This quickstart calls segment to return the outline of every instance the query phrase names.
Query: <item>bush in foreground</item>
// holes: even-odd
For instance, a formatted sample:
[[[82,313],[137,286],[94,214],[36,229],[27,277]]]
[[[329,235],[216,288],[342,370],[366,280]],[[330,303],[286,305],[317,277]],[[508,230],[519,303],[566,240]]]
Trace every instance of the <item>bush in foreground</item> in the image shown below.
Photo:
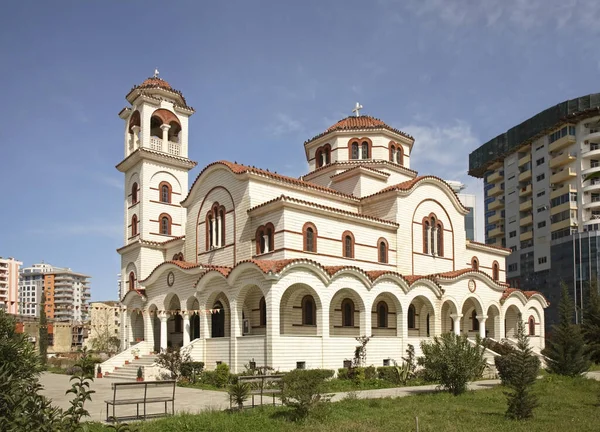
[[[323,395],[325,381],[335,375],[333,370],[316,369],[314,370],[294,370],[286,374],[283,379],[284,384],[283,403],[293,408],[297,419],[304,419],[316,408],[325,402],[329,402],[329,398]]]
[[[458,336],[453,333],[447,333],[434,337],[432,342],[425,341],[421,342],[423,356],[418,359],[418,364],[424,367],[427,380],[439,382],[441,386],[455,396],[466,392],[468,382],[481,377],[486,364],[483,354],[485,350],[479,339],[474,345],[464,335]]]

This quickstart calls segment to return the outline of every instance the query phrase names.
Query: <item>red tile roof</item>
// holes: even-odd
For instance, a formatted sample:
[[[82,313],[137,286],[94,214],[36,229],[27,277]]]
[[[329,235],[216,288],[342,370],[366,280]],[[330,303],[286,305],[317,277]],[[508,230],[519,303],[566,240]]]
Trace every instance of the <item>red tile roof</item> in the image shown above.
[[[143,83],[138,86],[138,88],[155,88],[157,87],[162,88],[168,90],[173,90],[169,83],[166,81],[160,78],[156,77],[151,77],[146,79]]]
[[[307,188],[321,191],[349,199],[358,202],[359,200],[354,196],[342,193],[336,190],[309,182],[290,177],[266,170],[254,167],[247,166],[233,162],[223,160],[212,163],[206,166],[198,175],[193,183],[187,196],[182,202],[187,200],[196,183],[205,171],[212,166],[219,164],[226,166],[235,174],[251,173],[260,175],[279,181]]]
[[[323,205],[291,197],[284,195],[278,197],[260,204],[248,210],[248,212],[252,212],[254,210],[265,206],[275,202],[282,201],[286,201],[296,203],[337,213],[342,214],[358,217],[359,218],[371,220],[384,223],[395,226],[399,226],[396,222],[371,216],[366,214],[349,211]]]
[[[379,119],[369,116],[364,115],[358,117],[354,116],[350,116],[339,121],[322,133],[317,135],[305,142],[305,145],[321,137],[333,132],[338,131],[361,130],[379,130],[384,129],[413,140],[413,137],[399,130],[389,126]]]
[[[400,168],[402,171],[406,171],[409,175],[412,174],[417,175],[417,171],[411,169],[404,166],[391,161],[383,160],[349,160],[347,161],[336,161],[318,168],[300,177],[302,180],[306,177],[312,177],[315,173],[335,167],[348,165],[351,166],[362,166],[367,167],[367,165],[390,165],[396,168]]]
[[[512,252],[511,249],[503,247],[490,244],[487,244],[470,240],[469,243],[475,245],[487,247],[504,251]]]
[[[533,295],[538,294],[542,296],[546,301],[549,305],[550,304],[546,298],[541,292],[535,291],[525,291],[515,288],[509,288],[505,289],[502,295],[501,300],[502,302],[506,300],[510,295],[516,292],[520,292],[528,299],[532,297]]]
[[[341,175],[351,171],[354,170],[361,169],[361,168],[378,174],[390,177],[390,173],[375,169],[363,164],[359,164],[352,167],[339,173],[333,175],[329,178],[334,178]]]
[[[468,210],[462,203],[455,192],[446,181],[436,176],[430,175],[425,175],[423,176],[418,176],[410,180],[405,181],[395,185],[390,186],[379,191],[371,195],[363,197],[362,199],[368,198],[392,191],[408,191],[417,185],[417,183],[426,179],[434,179],[441,182],[449,188],[452,192],[458,201],[460,205],[465,211]]]

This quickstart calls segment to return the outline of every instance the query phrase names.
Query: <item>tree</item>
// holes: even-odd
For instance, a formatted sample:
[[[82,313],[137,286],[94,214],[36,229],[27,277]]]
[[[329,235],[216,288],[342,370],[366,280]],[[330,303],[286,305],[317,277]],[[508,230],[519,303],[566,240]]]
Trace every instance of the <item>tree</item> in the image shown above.
[[[595,281],[592,281],[589,286],[589,299],[584,312],[584,317],[581,330],[586,344],[586,353],[593,362],[600,365],[600,296],[598,293],[598,287]]]
[[[182,365],[191,361],[190,353],[186,350],[181,350],[179,347],[175,348],[170,347],[165,350],[163,350],[159,353],[157,357],[156,362],[159,366],[168,370],[171,374],[171,378],[177,380],[181,373],[181,369]]]
[[[576,376],[588,370],[589,366],[589,361],[585,353],[585,343],[579,326],[572,323],[573,318],[574,306],[568,292],[567,286],[563,282],[561,299],[559,305],[559,323],[552,326],[552,338],[546,342],[546,347],[542,352],[547,358],[547,368],[549,372],[569,376]]]
[[[484,357],[485,348],[479,338],[474,344],[463,335],[458,336],[453,333],[446,333],[442,335],[434,337],[433,342],[421,341],[423,356],[418,358],[418,364],[424,367],[426,376],[432,380],[440,382],[441,386],[454,395],[463,394],[467,388],[467,383],[481,376],[486,364]]]
[[[40,307],[39,337],[39,341],[38,343],[41,361],[44,366],[46,365],[47,361],[48,337],[48,326],[45,308],[46,298],[45,293],[46,292],[42,291]]]
[[[537,405],[537,398],[532,392],[532,388],[537,378],[540,366],[540,360],[534,355],[529,343],[529,338],[526,333],[521,314],[519,314],[517,325],[517,349],[504,356],[497,357],[496,365],[503,365],[502,381],[510,390],[506,393],[508,404],[506,415],[511,418],[519,420],[529,418],[533,416],[533,410]]]
[[[98,303],[91,312],[92,318],[90,322],[90,327],[89,346],[93,351],[114,354],[119,350],[120,344],[120,340],[114,331],[119,328],[115,324],[115,315],[114,308],[108,305]]]

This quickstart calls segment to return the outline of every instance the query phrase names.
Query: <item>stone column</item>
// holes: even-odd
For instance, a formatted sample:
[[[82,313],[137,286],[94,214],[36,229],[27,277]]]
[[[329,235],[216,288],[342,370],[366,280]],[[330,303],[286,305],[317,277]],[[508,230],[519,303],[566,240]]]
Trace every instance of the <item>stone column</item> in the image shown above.
[[[241,319],[241,312],[238,308],[237,300],[232,300],[230,303],[230,351],[229,356],[230,366],[233,373],[239,372],[237,365],[238,356],[237,355],[237,341],[238,337],[242,336],[241,327],[242,326]]]
[[[222,232],[221,234],[222,228],[222,222],[221,217],[218,211],[217,212],[216,221],[215,238],[214,236],[215,243],[215,247],[218,247],[223,246],[222,241]]]
[[[212,217],[214,218],[211,218],[211,227],[212,237],[211,246],[212,248],[216,247],[217,242],[216,237],[216,228],[217,222],[216,217]]]
[[[275,284],[270,287],[265,299],[267,312],[266,335],[266,364],[277,369],[279,368],[278,359],[275,355],[280,341],[280,311],[279,306],[281,299],[280,297],[276,292]]]
[[[479,323],[479,329],[481,339],[486,337],[486,322],[487,316],[483,315],[484,316],[477,316],[476,318],[478,319]]]
[[[168,317],[165,313],[164,315],[160,316],[161,325],[160,342],[160,346],[161,350],[165,349],[166,351],[168,342],[167,341],[167,323]]]
[[[264,234],[263,239],[265,245],[263,253],[267,253],[270,252],[269,247],[269,236]]]
[[[139,145],[138,138],[139,140],[139,134],[141,129],[140,126],[133,126],[132,129],[132,141],[133,145],[132,146],[132,150],[135,150]]]
[[[433,246],[430,241],[431,237],[431,233],[432,229],[431,227],[428,227],[426,231],[426,238],[424,239],[427,246],[427,251],[430,255],[433,252],[432,247]]]
[[[364,311],[360,311],[361,318],[360,321],[360,328],[361,326],[360,336],[366,336],[368,337],[372,335],[372,311],[369,309],[368,311],[366,307]]]
[[[127,311],[127,307],[122,307],[120,310],[120,319],[121,327],[120,331],[121,335],[121,352],[129,348],[130,330],[130,320]]]
[[[171,126],[167,124],[163,124],[159,127],[162,129],[162,151],[168,151],[168,132]]]
[[[190,324],[190,320],[189,313],[184,311],[183,316],[183,346],[187,346],[190,342],[191,337],[190,330],[191,332]]]
[[[454,332],[456,335],[460,335],[461,327],[461,318],[464,316],[461,314],[452,314],[450,315],[453,320],[453,327]]]
[[[432,235],[431,242],[431,254],[435,256],[437,251],[437,228],[433,227],[431,229],[431,237]]]

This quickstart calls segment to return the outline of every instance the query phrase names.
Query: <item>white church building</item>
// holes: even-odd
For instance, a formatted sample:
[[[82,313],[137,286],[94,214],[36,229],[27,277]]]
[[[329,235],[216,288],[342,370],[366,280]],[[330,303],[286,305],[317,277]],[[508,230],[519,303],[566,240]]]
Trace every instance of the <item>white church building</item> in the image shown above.
[[[124,158],[116,167],[125,177],[123,246],[117,250],[121,256],[121,286],[123,359],[135,348],[144,354],[178,346],[186,347],[196,361],[203,361],[210,370],[222,361],[239,373],[250,361],[284,371],[296,368],[339,368],[353,356],[357,336],[373,336],[367,347],[367,363],[379,366],[403,356],[410,343],[420,352],[419,342],[446,332],[499,339],[514,338],[519,314],[525,322],[536,352],[544,346],[544,308],[549,305],[541,293],[510,288],[505,282],[505,259],[510,250],[466,240],[464,224],[465,208],[451,187],[435,175],[420,175],[410,168],[413,151],[418,151],[414,138],[358,110],[304,143],[309,172],[298,179],[229,161],[215,161],[201,170],[189,188],[188,172],[197,165],[188,158],[188,119],[194,112],[180,92],[155,75],[127,93],[128,106],[119,113],[124,122]]]

